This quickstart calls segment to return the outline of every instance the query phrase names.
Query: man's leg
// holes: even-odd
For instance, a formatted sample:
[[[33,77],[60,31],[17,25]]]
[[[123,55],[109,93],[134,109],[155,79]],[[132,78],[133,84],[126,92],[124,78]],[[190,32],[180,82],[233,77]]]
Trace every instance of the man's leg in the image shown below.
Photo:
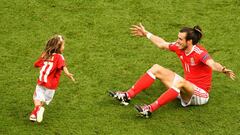
[[[160,107],[177,98],[178,95],[180,94],[181,97],[185,103],[188,103],[190,100],[194,92],[193,85],[189,82],[184,79],[178,82],[170,88],[159,97],[156,101],[149,105],[150,107],[150,112],[154,112],[156,110]]]
[[[110,91],[109,94],[113,97],[117,98],[121,103],[121,104],[126,105],[128,105],[131,98],[132,99],[134,97],[143,90],[146,89],[151,86],[153,82],[154,82],[156,78],[151,72],[147,71],[145,74],[140,77],[132,87],[133,88],[131,88],[126,92],[119,91],[115,92]]]
[[[145,74],[140,77],[132,87],[133,88],[131,88],[126,92],[129,99],[133,98],[134,97],[143,90],[144,90],[150,87],[154,82],[156,78],[150,71],[147,71]]]
[[[169,81],[170,83],[173,77],[174,78],[175,73],[167,69],[162,67],[157,64],[155,64],[142,76],[138,79],[134,85],[126,92],[120,92],[122,91],[115,92],[111,92],[110,90],[110,95],[117,98],[123,104],[127,105],[128,103],[126,104],[130,99],[134,97],[143,90],[146,89],[151,86],[154,82],[156,78],[160,79],[166,86],[170,86],[170,85]]]
[[[173,72],[172,71],[158,65],[155,65],[155,68],[152,68],[152,70],[150,70],[156,77],[157,78],[163,82],[169,89],[160,96],[155,102],[150,105],[146,106],[135,106],[138,111],[143,115],[145,116],[149,116],[152,112],[156,110],[160,107],[175,99],[180,94],[183,100],[187,102],[190,100],[193,93],[194,92],[192,84],[181,77],[177,75]]]
[[[127,94],[129,98],[133,98],[135,96],[143,90],[144,90],[151,86],[154,82],[156,78],[162,81],[165,85],[170,86],[170,83],[169,83],[174,77],[175,73],[171,71],[170,70],[158,65],[159,64],[155,64],[141,77],[139,79],[132,87],[132,88],[127,91]]]

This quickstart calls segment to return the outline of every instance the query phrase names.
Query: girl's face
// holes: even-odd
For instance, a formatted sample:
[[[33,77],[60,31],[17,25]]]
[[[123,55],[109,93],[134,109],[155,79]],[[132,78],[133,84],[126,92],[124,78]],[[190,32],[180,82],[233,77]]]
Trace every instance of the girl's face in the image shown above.
[[[64,50],[64,40],[61,46],[60,51],[62,54]]]

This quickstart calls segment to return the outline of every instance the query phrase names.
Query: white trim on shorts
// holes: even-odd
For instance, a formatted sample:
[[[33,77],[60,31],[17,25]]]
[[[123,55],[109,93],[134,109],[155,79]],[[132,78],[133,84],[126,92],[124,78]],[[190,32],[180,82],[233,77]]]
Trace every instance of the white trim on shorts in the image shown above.
[[[179,98],[181,101],[181,105],[184,107],[186,107],[190,105],[202,105],[207,103],[209,99],[209,95],[206,91],[190,82],[193,86],[194,90],[194,93],[188,103],[185,103],[181,97],[179,92],[179,94],[177,98]],[[175,87],[176,83],[182,80],[183,80],[183,78],[177,74],[175,72],[175,76],[173,82],[172,87]]]
[[[48,105],[52,100],[54,96],[55,92],[55,90],[53,89],[49,89],[43,86],[37,85],[35,91],[33,95],[33,100],[40,100],[38,101],[44,102]]]
[[[207,103],[209,99],[209,94],[204,90],[200,88],[193,84],[194,89],[194,93],[191,98],[189,102],[187,103],[186,103],[181,99],[183,98],[180,98],[182,106],[185,107],[189,106],[190,105],[203,105]]]

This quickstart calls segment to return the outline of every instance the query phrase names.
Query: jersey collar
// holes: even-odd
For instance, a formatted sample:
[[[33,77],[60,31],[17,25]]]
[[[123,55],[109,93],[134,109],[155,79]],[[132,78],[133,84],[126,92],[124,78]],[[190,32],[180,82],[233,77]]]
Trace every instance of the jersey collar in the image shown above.
[[[188,53],[185,52],[186,57],[187,56],[191,54],[194,50],[195,49],[195,45],[194,44],[190,52]]]

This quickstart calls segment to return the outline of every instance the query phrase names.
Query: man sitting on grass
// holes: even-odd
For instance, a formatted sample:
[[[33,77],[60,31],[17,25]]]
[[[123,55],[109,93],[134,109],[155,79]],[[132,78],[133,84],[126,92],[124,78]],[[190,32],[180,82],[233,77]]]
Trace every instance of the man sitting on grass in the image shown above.
[[[142,115],[147,117],[151,115],[151,113],[158,109],[160,107],[177,98],[181,99],[181,104],[185,107],[191,105],[203,105],[207,103],[209,99],[209,93],[211,88],[212,78],[212,70],[215,71],[226,74],[229,77],[234,80],[235,76],[234,72],[231,70],[226,68],[212,59],[204,47],[200,46],[199,42],[203,34],[201,28],[198,26],[194,26],[193,28],[185,27],[180,30],[176,42],[170,43],[167,42],[163,39],[145,30],[144,26],[141,24],[135,25],[131,28],[133,36],[146,37],[158,47],[164,50],[168,50],[176,53],[178,57],[181,61],[184,72],[184,78],[180,76],[174,72],[168,69],[157,64],[154,65],[142,76],[139,79],[128,91],[124,92],[120,91],[114,92],[110,91],[109,94],[120,101],[123,105],[128,105],[129,101],[133,98],[139,93],[143,90],[146,89],[152,85],[157,78],[168,88],[156,101],[149,105],[140,106],[136,105],[135,107],[139,112]]]

